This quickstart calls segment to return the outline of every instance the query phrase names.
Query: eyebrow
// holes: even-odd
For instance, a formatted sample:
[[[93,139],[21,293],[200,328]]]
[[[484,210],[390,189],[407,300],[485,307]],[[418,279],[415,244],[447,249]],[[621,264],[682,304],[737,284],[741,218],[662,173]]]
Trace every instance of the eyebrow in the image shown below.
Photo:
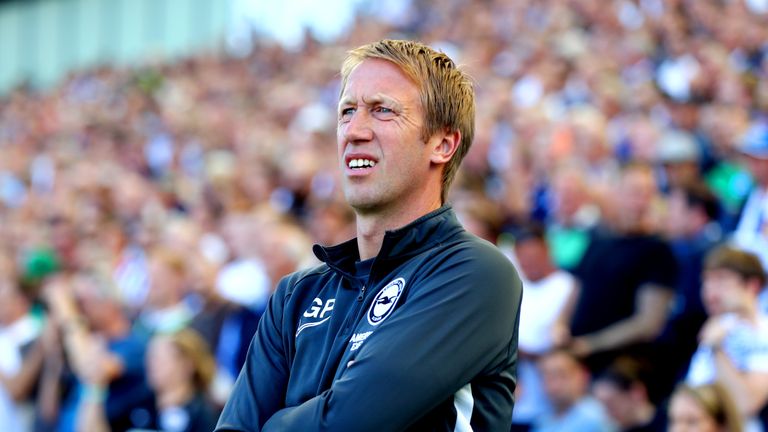
[[[372,105],[385,104],[397,110],[401,110],[403,106],[401,102],[391,97],[381,93],[377,93],[369,97],[362,98],[363,103],[366,105]],[[349,96],[344,96],[339,102],[339,107],[344,106],[355,105],[355,99]]]

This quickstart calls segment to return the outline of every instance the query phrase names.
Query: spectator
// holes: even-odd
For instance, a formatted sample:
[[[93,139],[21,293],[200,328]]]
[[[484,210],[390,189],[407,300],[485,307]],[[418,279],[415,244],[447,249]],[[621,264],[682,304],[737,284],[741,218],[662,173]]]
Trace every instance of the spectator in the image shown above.
[[[148,380],[155,393],[158,416],[154,428],[168,432],[207,432],[214,429],[218,418],[218,409],[209,401],[208,394],[216,368],[215,362],[204,340],[193,330],[185,329],[174,333],[154,336],[150,343],[147,355]]]
[[[600,371],[620,355],[648,356],[647,345],[661,333],[671,301],[676,272],[674,257],[668,245],[656,235],[652,221],[652,206],[656,189],[653,174],[646,165],[633,165],[624,169],[618,191],[619,208],[611,230],[596,232],[575,274],[580,279],[581,287],[571,318],[572,348],[576,354],[586,356],[591,371]]]
[[[551,409],[544,392],[541,375],[536,365],[536,359],[562,342],[562,331],[565,326],[561,321],[564,307],[576,288],[575,278],[567,272],[557,269],[552,262],[543,227],[533,224],[515,231],[514,253],[525,289],[522,303],[518,342],[519,346],[520,360],[518,364],[519,390],[513,417],[513,423],[517,430],[523,430],[533,424],[536,419],[548,413]]]
[[[601,402],[621,432],[665,432],[667,424],[664,409],[654,404],[649,397],[648,388],[649,377],[640,363],[628,357],[618,359],[594,380],[592,391],[596,399]]]
[[[189,290],[187,283],[187,260],[177,251],[162,247],[157,247],[150,252],[148,261],[149,273],[149,288],[145,304],[136,320],[135,327],[137,332],[142,332],[149,336],[157,332],[166,333],[177,331],[187,326],[193,318],[195,312],[186,300]]]
[[[759,430],[756,417],[768,402],[768,318],[758,310],[757,295],[766,280],[765,271],[756,255],[726,246],[721,246],[709,253],[705,261],[702,290],[702,297],[708,316],[699,336],[700,344],[691,361],[686,380],[689,385],[699,385],[719,382],[732,394],[740,413],[750,419],[749,424],[750,430]]]
[[[554,201],[553,206],[552,219],[547,226],[547,237],[557,266],[571,271],[578,266],[589,244],[590,239],[589,232],[598,223],[600,216],[599,208],[591,202],[589,186],[583,177],[580,167],[573,164],[564,164],[554,173],[552,181],[552,196]]]
[[[668,130],[663,133],[657,144],[657,161],[661,164],[663,173],[663,185],[662,190],[668,191],[673,188],[679,188],[686,184],[697,182],[701,180],[700,167],[700,152],[699,145],[692,134],[683,131],[675,130]]]
[[[153,408],[151,393],[146,383],[143,359],[147,342],[131,332],[130,322],[124,314],[115,292],[108,284],[107,276],[99,277],[92,274],[80,274],[69,280],[57,279],[47,287],[48,305],[62,329],[64,350],[75,377],[71,391],[64,395],[58,421],[58,430],[65,431],[85,430],[92,431],[105,430],[124,431],[134,427],[147,427]],[[58,387],[50,384],[48,389]],[[58,379],[49,375],[48,379]]]
[[[704,432],[742,432],[744,429],[742,417],[726,388],[717,383],[698,386],[691,386],[684,384],[679,385],[672,395],[669,407],[669,432],[685,432],[689,431]]]
[[[532,430],[538,432],[592,431],[596,432],[616,430],[600,403],[589,395],[590,374],[584,364],[570,351],[563,349],[557,349],[543,355],[538,362],[542,375],[545,392],[553,409],[551,413],[538,419]]]
[[[43,352],[39,339],[43,330],[43,323],[33,310],[34,296],[18,284],[13,276],[13,265],[4,259],[0,261],[0,319],[0,370],[0,393],[2,393],[0,404],[0,423],[9,425],[18,424],[20,429],[31,430],[34,410],[33,402],[36,382],[43,363]]]
[[[768,267],[768,125],[756,123],[742,137],[739,148],[746,158],[749,168],[755,182],[754,188],[750,194],[742,212],[738,225],[734,233],[734,240],[738,246],[758,255],[764,267]]]
[[[701,298],[701,282],[704,259],[707,253],[721,241],[722,233],[719,223],[719,204],[717,199],[704,183],[690,183],[675,187],[669,193],[665,231],[679,268],[672,311],[663,331],[657,340],[653,356],[657,376],[663,377],[657,381],[664,384],[654,386],[659,391],[654,396],[657,401],[668,396],[671,392],[675,383],[682,379],[688,367],[688,363],[696,348],[699,331],[707,317]]]

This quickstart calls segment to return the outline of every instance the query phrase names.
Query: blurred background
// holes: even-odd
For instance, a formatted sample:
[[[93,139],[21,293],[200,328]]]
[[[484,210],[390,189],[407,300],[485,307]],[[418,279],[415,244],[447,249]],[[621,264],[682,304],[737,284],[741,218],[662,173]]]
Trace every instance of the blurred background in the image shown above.
[[[348,49],[383,38],[418,39],[448,54],[474,78],[477,98],[476,138],[448,199],[467,229],[498,245],[517,265],[526,284],[520,331],[521,368],[514,430],[666,430],[674,403],[707,385],[718,382],[752,432],[763,430],[768,392],[719,378],[714,365],[692,374],[692,359],[711,346],[700,330],[730,320],[745,324],[737,342],[724,342],[742,379],[764,379],[768,372],[768,295],[763,287],[768,244],[768,0],[432,0],[361,1],[357,0],[4,0],[0,2],[0,426],[4,430],[211,430],[235,379],[270,293],[284,274],[317,264],[310,245],[339,243],[355,236],[353,214],[341,197],[334,143],[340,65]],[[701,296],[706,269],[731,271],[742,281],[735,294]],[[585,411],[592,422],[578,427],[569,413]],[[731,249],[727,259],[705,260],[724,245]]]

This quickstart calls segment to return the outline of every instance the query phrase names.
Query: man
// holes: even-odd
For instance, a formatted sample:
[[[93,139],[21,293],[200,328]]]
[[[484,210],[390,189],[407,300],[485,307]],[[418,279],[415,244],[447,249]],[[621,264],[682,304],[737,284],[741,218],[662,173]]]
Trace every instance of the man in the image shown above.
[[[575,274],[580,279],[581,287],[570,320],[570,329],[573,336],[571,347],[577,354],[584,356],[591,371],[597,374],[621,355],[634,355],[647,356],[647,343],[653,341],[662,331],[672,297],[676,274],[675,259],[669,246],[657,235],[653,217],[653,203],[657,189],[653,172],[649,166],[637,164],[625,167],[618,186],[618,206],[613,217],[611,229],[596,231]]]
[[[513,265],[495,247],[464,231],[450,208],[444,205],[448,187],[471,143],[474,126],[474,95],[469,79],[447,56],[416,42],[384,40],[352,50],[342,66],[337,141],[345,198],[355,211],[357,238],[333,247],[314,246],[314,252],[324,265],[284,277],[270,301],[249,350],[248,358],[218,424],[217,431],[410,430],[509,430],[512,413],[521,286]]]
[[[536,432],[564,432],[573,431],[608,432],[617,430],[611,422],[606,412],[599,402],[589,394],[590,376],[589,371],[575,354],[566,349],[556,349],[543,355],[539,361],[539,366],[543,379],[545,392],[553,409],[551,413],[543,416],[537,421],[532,430]]]
[[[720,382],[734,396],[736,404],[743,415],[750,417],[753,424],[757,422],[754,418],[768,404],[768,317],[759,312],[757,299],[759,291],[766,281],[764,269],[756,255],[727,246],[719,246],[708,255],[705,262],[702,289],[702,298],[709,317],[702,328],[699,338],[700,344],[692,359],[686,380],[692,386]]]
[[[733,241],[739,247],[755,254],[759,257],[764,268],[768,268],[768,123],[755,122],[741,138],[738,147],[745,159],[750,172],[754,180],[754,185],[741,212],[738,224],[733,234]],[[768,287],[764,287],[760,295],[760,308],[764,313],[768,313]]]
[[[665,432],[667,423],[665,410],[656,406],[651,400],[648,391],[648,384],[650,377],[642,364],[629,357],[623,357],[616,361],[594,380],[592,391],[593,395],[605,408],[611,418],[622,432]]]
[[[570,274],[557,268],[552,261],[543,226],[532,223],[523,227],[515,232],[514,255],[523,280],[525,291],[521,307],[519,331],[518,397],[516,401],[513,419],[513,430],[518,431],[528,430],[530,425],[538,418],[547,413],[551,408],[545,395],[540,372],[534,360],[558,344],[559,321],[568,300],[576,286],[575,278]]]
[[[63,356],[60,361],[66,360],[74,375],[72,385],[55,407],[46,406],[45,411],[59,413],[56,430],[65,431],[83,430],[96,431],[105,429],[117,431],[146,427],[154,406],[153,396],[145,380],[146,373],[144,359],[147,340],[131,331],[131,325],[117,291],[104,271],[87,269],[70,276],[62,275],[50,280],[45,289],[47,305],[53,321],[59,324]],[[46,374],[40,388],[55,394],[61,391],[59,377]]]
[[[740,247],[758,255],[764,267],[768,265],[768,125],[761,123],[754,123],[741,138],[738,148],[744,156],[755,183],[741,214],[738,225],[734,234],[734,241]]]
[[[697,347],[697,337],[701,327],[706,319],[706,313],[701,298],[702,271],[705,257],[722,239],[722,231],[718,222],[721,206],[717,198],[703,182],[695,182],[673,187],[668,194],[665,227],[665,232],[679,269],[675,285],[675,296],[669,318],[661,334],[656,340],[652,358],[657,379],[653,380],[659,393],[651,396],[665,398],[670,395],[675,384],[683,378],[692,355]]]

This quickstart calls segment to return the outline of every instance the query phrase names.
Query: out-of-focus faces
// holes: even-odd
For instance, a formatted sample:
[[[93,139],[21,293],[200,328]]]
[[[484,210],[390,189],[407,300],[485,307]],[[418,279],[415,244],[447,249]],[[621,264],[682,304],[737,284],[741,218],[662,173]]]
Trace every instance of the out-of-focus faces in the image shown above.
[[[713,269],[704,271],[702,289],[702,300],[709,315],[713,316],[725,313],[732,312],[736,313],[745,311],[753,300],[754,294],[748,289],[746,281],[738,274],[730,270],[724,269]]]
[[[719,432],[720,430],[714,419],[708,415],[704,408],[689,394],[682,392],[676,394],[671,400],[669,408],[669,432]]]
[[[651,171],[642,169],[633,169],[625,174],[620,185],[618,198],[621,202],[620,209],[621,214],[624,219],[633,220],[645,217],[651,209],[651,205],[656,194],[656,184]]]
[[[537,281],[547,276],[550,260],[548,249],[545,241],[538,239],[528,239],[516,243],[514,248],[517,261],[523,274],[528,280]]]
[[[636,401],[630,396],[629,391],[624,391],[611,382],[599,380],[593,385],[592,392],[595,398],[599,400],[613,420],[618,424],[622,426],[631,426],[637,407]]]
[[[186,381],[191,380],[192,372],[190,362],[183,358],[181,354],[170,338],[163,336],[159,336],[152,339],[147,352],[146,364],[149,384],[156,391],[160,391],[167,390]]]
[[[538,364],[542,375],[545,392],[550,401],[556,409],[560,411],[565,410],[587,394],[589,382],[589,376],[585,369],[572,357],[564,353],[554,353],[544,357]]]

